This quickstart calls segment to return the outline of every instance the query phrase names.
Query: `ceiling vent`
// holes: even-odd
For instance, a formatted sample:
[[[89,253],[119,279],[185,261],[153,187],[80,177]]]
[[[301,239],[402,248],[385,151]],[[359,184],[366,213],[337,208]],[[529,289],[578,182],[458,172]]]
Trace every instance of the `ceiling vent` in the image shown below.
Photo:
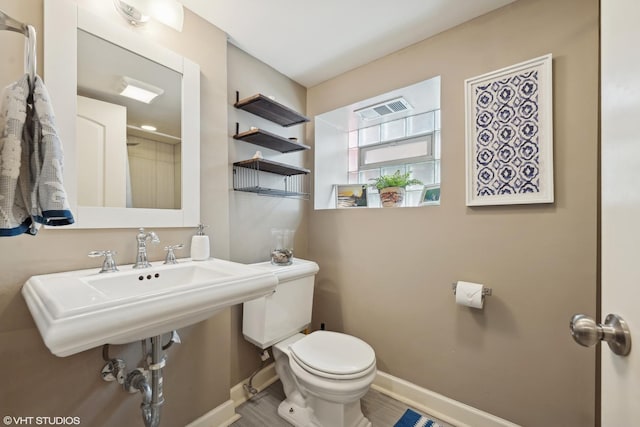
[[[411,110],[412,106],[402,97],[399,97],[370,106],[359,109],[354,111],[362,120],[371,120],[386,116],[387,115],[400,112]]]

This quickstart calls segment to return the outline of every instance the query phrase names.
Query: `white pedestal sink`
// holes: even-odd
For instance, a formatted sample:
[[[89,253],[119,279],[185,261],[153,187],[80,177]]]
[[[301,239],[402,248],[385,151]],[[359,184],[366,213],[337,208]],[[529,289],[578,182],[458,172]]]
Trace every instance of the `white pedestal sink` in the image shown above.
[[[119,272],[98,274],[98,268],[34,276],[25,283],[22,293],[46,345],[56,356],[66,356],[106,344],[123,344],[158,335],[199,322],[229,306],[251,300],[274,291],[278,279],[270,272],[247,265],[215,259],[204,261],[181,260],[179,264],[167,265],[154,262],[151,268],[133,270],[130,266],[121,266]]]

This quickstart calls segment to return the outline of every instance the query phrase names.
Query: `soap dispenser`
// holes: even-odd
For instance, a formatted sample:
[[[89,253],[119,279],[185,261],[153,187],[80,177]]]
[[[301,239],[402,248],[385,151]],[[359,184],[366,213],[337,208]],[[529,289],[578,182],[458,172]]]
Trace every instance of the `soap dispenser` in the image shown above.
[[[210,255],[210,247],[209,236],[205,235],[204,231],[205,225],[199,223],[196,234],[192,236],[191,247],[191,256],[192,260],[197,261],[201,261],[209,259]]]

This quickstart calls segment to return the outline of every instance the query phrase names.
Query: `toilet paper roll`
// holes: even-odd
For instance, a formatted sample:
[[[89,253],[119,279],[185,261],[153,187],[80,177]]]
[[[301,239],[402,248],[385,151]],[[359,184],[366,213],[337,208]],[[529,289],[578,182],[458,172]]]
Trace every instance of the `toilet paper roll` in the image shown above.
[[[470,282],[458,281],[456,285],[456,302],[457,304],[475,308],[482,309],[484,300],[482,293],[484,285]]]

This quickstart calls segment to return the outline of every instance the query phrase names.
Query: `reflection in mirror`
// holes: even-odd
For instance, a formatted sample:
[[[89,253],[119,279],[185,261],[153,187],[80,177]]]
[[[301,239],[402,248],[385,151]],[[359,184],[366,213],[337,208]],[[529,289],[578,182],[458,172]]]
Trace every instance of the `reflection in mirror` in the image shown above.
[[[181,209],[181,128],[182,74],[85,31],[78,29],[77,36],[78,49],[77,112],[77,151],[80,161],[78,165],[78,204],[82,206],[175,209]],[[128,87],[154,98],[150,100],[126,94],[124,89]]]

